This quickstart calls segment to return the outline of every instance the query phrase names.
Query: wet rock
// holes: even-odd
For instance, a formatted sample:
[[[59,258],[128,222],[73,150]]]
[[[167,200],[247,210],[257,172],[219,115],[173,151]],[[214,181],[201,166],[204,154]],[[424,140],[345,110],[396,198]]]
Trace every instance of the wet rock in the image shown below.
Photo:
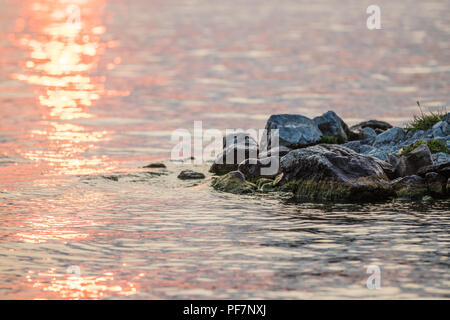
[[[142,168],[166,168],[166,165],[162,163],[151,163],[147,165]]]
[[[428,190],[425,181],[422,177],[415,175],[411,175],[409,176],[401,177],[391,181],[391,186],[394,191],[398,197],[406,199],[420,199],[426,194]]]
[[[274,156],[265,158],[257,159],[248,159],[239,164],[238,170],[243,173],[246,178],[251,179],[262,177],[272,178],[276,176],[279,172],[279,157]]]
[[[403,129],[398,127],[394,127],[394,128],[389,129],[378,135],[375,140],[374,145],[375,147],[386,144],[392,143],[397,143],[405,139],[405,133]]]
[[[345,143],[348,139],[347,133],[349,132],[349,128],[345,123],[336,113],[332,111],[328,111],[322,115],[314,118],[313,120],[321,131],[323,135],[335,137],[339,143]]]
[[[281,175],[275,179],[274,184],[279,186],[288,185],[297,198],[309,200],[372,200],[385,198],[392,194],[386,174],[376,159],[366,155],[359,154],[348,148],[342,146],[322,144],[302,149],[293,150],[281,159]]]
[[[420,145],[412,151],[405,155],[401,156],[397,165],[395,171],[398,176],[402,177],[415,174],[422,168],[433,164],[432,160],[431,153],[427,145]]]
[[[196,172],[192,170],[184,170],[179,173],[178,178],[182,180],[199,179],[204,179],[205,177],[206,176],[202,173]]]
[[[213,178],[212,187],[217,190],[237,194],[244,194],[253,193],[256,189],[256,185],[245,180],[244,175],[238,171],[234,171],[226,174],[222,176]]]
[[[251,159],[256,162],[257,157],[258,159],[258,149],[253,145],[247,145],[238,144],[236,145],[229,145],[222,153],[218,155],[211,167],[209,171],[218,175],[222,175],[228,173],[228,172],[237,170],[240,162],[241,164],[244,160]]]
[[[434,172],[429,172],[425,174],[425,179],[427,183],[429,191],[435,194],[441,194],[445,193],[446,189],[446,185],[447,179],[446,177],[438,173]]]
[[[270,133],[272,129],[279,129],[279,146],[284,146],[293,149],[315,144],[320,140],[322,133],[314,121],[301,115],[285,114],[281,114],[277,115],[272,115],[267,122],[265,129],[267,130],[268,136],[267,141],[261,141],[261,149],[263,150],[267,148],[266,143],[270,147],[272,146]]]

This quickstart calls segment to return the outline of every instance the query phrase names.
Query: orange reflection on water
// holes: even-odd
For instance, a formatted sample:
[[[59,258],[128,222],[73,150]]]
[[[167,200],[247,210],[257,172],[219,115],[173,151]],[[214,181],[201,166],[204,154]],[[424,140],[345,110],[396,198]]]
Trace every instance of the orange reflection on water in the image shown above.
[[[112,131],[95,131],[83,125],[60,122],[97,117],[88,110],[104,95],[112,96],[124,94],[114,91],[106,92],[103,83],[107,79],[103,76],[93,77],[91,73],[99,68],[100,57],[108,47],[116,46],[117,42],[110,43],[102,42],[101,37],[106,31],[101,21],[101,14],[105,0],[81,0],[68,2],[64,0],[30,0],[20,2],[23,9],[21,16],[16,21],[15,34],[12,38],[15,44],[26,49],[29,58],[21,64],[23,72],[10,74],[12,78],[37,87],[37,100],[42,118],[48,120],[42,122],[43,128],[31,130],[29,137],[32,141],[39,141],[38,145],[28,150],[20,150],[21,155],[28,159],[43,163],[48,171],[58,174],[84,174],[115,169],[116,165],[103,157],[96,156],[86,157],[84,153],[97,147],[94,143],[108,140]],[[117,57],[112,62],[119,64],[121,59]]]
[[[54,268],[47,271],[48,272],[34,274],[31,270],[26,278],[28,282],[32,284],[32,287],[43,290],[46,294],[46,298],[53,296],[58,299],[97,299],[113,295],[120,296],[130,296],[138,293],[137,289],[133,283],[128,281],[122,281],[115,279],[114,272],[103,272],[100,276],[79,275],[56,273]],[[137,280],[145,274],[140,274],[133,279]]]

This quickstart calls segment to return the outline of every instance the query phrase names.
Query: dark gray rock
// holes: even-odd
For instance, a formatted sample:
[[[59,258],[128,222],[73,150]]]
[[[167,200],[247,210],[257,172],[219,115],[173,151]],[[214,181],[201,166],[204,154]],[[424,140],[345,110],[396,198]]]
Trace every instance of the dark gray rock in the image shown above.
[[[274,185],[291,185],[293,191],[297,198],[312,200],[369,200],[385,198],[391,194],[388,179],[378,160],[370,156],[359,154],[348,148],[337,145],[322,144],[292,151],[281,159],[280,168],[281,173],[275,180]]]
[[[374,145],[375,147],[386,144],[392,143],[397,143],[405,139],[405,133],[403,129],[398,127],[394,127],[394,128],[389,129],[378,135],[375,140]]]
[[[434,172],[429,172],[425,174],[425,179],[427,183],[429,191],[434,194],[441,194],[445,193],[446,189],[446,185],[447,179],[446,177],[438,173]]]
[[[415,175],[409,175],[411,176],[401,177],[391,181],[390,185],[395,192],[398,197],[406,199],[420,199],[428,192],[427,186],[425,181],[422,177]]]
[[[347,133],[349,132],[349,128],[345,123],[336,113],[332,111],[328,111],[322,115],[314,118],[313,120],[317,125],[323,135],[328,136],[332,136],[336,138],[339,143],[343,143],[348,140]]]
[[[401,177],[417,174],[418,170],[422,168],[433,164],[432,160],[431,153],[427,145],[422,144],[407,154],[400,157],[400,158],[395,170],[396,174]]]
[[[265,158],[272,156],[276,156],[281,157],[285,155],[291,151],[291,149],[287,147],[283,146],[278,146],[280,147],[273,148],[266,152],[262,152],[258,155],[260,159]]]
[[[151,163],[147,165],[142,168],[166,168],[166,165],[162,163]]]
[[[206,176],[202,173],[196,172],[192,170],[182,170],[178,176],[179,179],[183,180],[200,179],[204,179],[205,177]]]
[[[236,145],[230,145],[220,154],[216,158],[209,171],[216,174],[221,175],[225,174],[231,171],[237,170],[240,163],[247,159],[255,159],[255,162],[258,157],[258,149],[253,145],[243,145],[240,144]]]
[[[315,144],[320,140],[322,133],[314,121],[301,115],[285,114],[281,114],[277,115],[272,115],[268,120],[265,129],[267,130],[268,136],[267,141],[261,141],[261,150],[272,148],[270,133],[272,129],[279,129],[279,146],[284,146],[293,149]],[[268,144],[269,148],[265,145]]]
[[[450,162],[444,162],[446,163],[435,164],[421,168],[418,172],[417,174],[423,177],[425,177],[427,173],[431,172],[435,172],[440,174],[446,177],[446,178],[450,178]]]
[[[379,134],[391,128],[393,126],[386,122],[377,120],[369,120],[367,121],[362,122],[350,127],[350,130],[352,133],[350,137],[349,136],[350,140],[359,140],[364,139],[363,134],[363,129],[366,128],[371,128],[377,133],[375,134]]]
[[[238,169],[241,173],[242,172],[247,179],[253,179],[262,177],[269,178],[274,178],[279,172],[280,165],[279,167],[280,158],[275,156],[270,157],[257,159],[248,159],[239,164]]]

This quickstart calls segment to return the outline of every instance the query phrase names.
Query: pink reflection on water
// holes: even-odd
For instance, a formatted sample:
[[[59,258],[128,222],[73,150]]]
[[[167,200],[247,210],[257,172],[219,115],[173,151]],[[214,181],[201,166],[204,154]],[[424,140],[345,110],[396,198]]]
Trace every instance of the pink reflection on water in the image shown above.
[[[14,44],[25,49],[27,53],[27,59],[19,63],[24,71],[10,74],[11,78],[27,83],[36,89],[38,111],[43,121],[39,122],[40,128],[28,131],[25,138],[33,142],[32,146],[23,148],[15,145],[16,151],[23,157],[39,164],[38,171],[60,175],[87,174],[114,169],[119,165],[103,156],[85,156],[84,154],[96,148],[96,143],[108,141],[113,131],[107,130],[96,131],[84,125],[66,122],[81,119],[87,119],[97,117],[89,109],[103,96],[112,96],[127,95],[127,92],[108,91],[103,87],[107,77],[95,77],[90,74],[99,67],[100,58],[107,48],[117,46],[117,41],[103,42],[100,36],[106,32],[106,28],[102,24],[101,15],[105,0],[84,0],[76,1],[70,6],[80,9],[79,23],[73,23],[67,1],[31,0],[20,3],[23,9],[20,17],[16,21],[15,34],[10,37]],[[116,57],[106,68],[110,69],[121,62],[120,57]]]

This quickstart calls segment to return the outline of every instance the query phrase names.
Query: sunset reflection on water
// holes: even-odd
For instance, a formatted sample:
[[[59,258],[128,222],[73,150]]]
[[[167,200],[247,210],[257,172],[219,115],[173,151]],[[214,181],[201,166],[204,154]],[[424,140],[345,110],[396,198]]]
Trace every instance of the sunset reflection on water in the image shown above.
[[[113,96],[123,94],[115,91],[106,91],[104,87],[105,77],[91,75],[99,66],[100,57],[108,47],[117,45],[117,41],[102,42],[101,37],[106,30],[101,21],[101,17],[104,0],[81,0],[69,3],[65,1],[26,1],[23,5],[24,12],[16,21],[17,36],[13,36],[13,42],[26,50],[28,59],[22,62],[23,72],[10,74],[11,78],[25,82],[36,87],[37,99],[42,118],[42,128],[30,130],[27,138],[40,143],[33,148],[18,151],[24,158],[37,162],[43,162],[49,172],[56,174],[87,174],[115,169],[116,164],[103,156],[83,156],[87,152],[95,148],[94,143],[106,141],[113,132],[109,130],[96,131],[84,125],[65,122],[80,119],[96,118],[95,114],[89,110],[103,95]],[[120,58],[114,60],[112,64],[120,62]],[[77,16],[73,17],[74,12]]]

